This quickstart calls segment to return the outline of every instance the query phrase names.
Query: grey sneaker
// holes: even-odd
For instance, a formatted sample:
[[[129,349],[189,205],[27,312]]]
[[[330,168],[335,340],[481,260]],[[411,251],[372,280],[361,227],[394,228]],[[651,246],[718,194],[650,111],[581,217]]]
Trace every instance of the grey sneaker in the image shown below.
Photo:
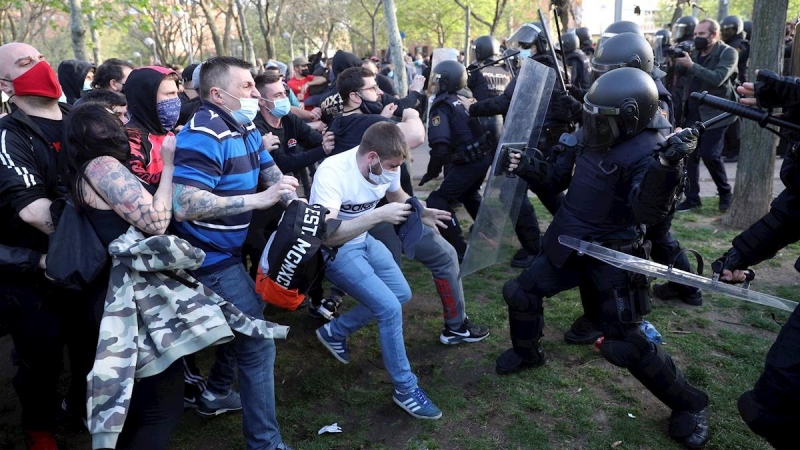
[[[194,412],[203,417],[214,417],[229,412],[242,410],[242,406],[240,394],[238,392],[231,390],[227,395],[223,396],[210,393],[215,396],[213,400],[208,400],[205,396],[201,395],[198,397],[197,406]]]

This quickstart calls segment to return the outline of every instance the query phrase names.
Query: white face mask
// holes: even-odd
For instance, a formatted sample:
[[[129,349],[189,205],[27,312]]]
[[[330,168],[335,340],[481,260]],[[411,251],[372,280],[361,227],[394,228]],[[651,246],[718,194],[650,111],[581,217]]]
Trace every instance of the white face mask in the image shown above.
[[[369,177],[370,181],[378,185],[390,184],[400,175],[400,170],[391,171],[384,168],[380,162],[380,158],[378,158],[378,165],[381,167],[382,171],[379,175],[372,172],[372,166],[368,166]]]
[[[232,110],[226,107],[226,108],[230,110],[232,116],[239,124],[246,125],[250,123],[256,116],[259,111],[258,98],[246,97],[240,98],[236,97],[221,88],[220,91],[233,98],[239,100],[240,104],[240,108],[236,110]]]

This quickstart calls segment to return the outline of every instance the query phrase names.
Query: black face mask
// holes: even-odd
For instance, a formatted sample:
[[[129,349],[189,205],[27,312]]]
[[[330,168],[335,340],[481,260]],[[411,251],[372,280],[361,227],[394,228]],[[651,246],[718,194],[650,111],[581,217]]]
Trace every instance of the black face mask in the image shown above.
[[[384,105],[379,101],[368,101],[362,98],[362,102],[360,106],[361,111],[366,114],[379,114],[382,112]]]
[[[709,42],[707,38],[703,37],[695,37],[694,40],[694,44],[695,48],[699,51],[701,51],[707,48],[709,44]]]
[[[308,69],[303,69],[300,71],[300,75],[303,77],[306,77],[310,74],[310,70]]]

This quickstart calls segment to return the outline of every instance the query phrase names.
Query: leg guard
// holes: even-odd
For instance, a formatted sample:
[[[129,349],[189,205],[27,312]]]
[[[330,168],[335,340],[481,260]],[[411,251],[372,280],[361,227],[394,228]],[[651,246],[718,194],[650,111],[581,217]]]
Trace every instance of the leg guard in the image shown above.
[[[542,298],[530,292],[523,290],[516,280],[511,280],[505,283],[503,290],[503,296],[508,306],[510,331],[513,348],[523,359],[531,359],[533,355],[533,349],[537,347],[542,335],[544,323]]]
[[[541,233],[537,217],[532,205],[527,199],[523,199],[515,227],[516,234],[523,248],[530,254],[534,255],[538,254],[540,247]]]

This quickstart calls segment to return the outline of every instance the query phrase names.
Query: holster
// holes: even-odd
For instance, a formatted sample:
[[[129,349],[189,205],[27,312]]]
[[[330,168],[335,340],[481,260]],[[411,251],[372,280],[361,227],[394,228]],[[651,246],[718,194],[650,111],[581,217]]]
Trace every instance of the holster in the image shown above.
[[[642,317],[650,313],[652,309],[651,302],[650,281],[648,277],[644,275],[632,272],[628,272],[629,283],[627,288],[615,289],[614,294],[617,302],[616,309],[621,323],[636,323],[640,321]],[[641,242],[635,241],[633,242],[613,242],[605,243],[603,246],[614,250],[644,259],[649,259],[651,248],[651,241],[645,241]]]
[[[478,161],[484,157],[491,149],[485,136],[481,136],[479,139],[469,144],[463,146],[459,146],[451,155],[451,163],[459,165],[466,164]]]

